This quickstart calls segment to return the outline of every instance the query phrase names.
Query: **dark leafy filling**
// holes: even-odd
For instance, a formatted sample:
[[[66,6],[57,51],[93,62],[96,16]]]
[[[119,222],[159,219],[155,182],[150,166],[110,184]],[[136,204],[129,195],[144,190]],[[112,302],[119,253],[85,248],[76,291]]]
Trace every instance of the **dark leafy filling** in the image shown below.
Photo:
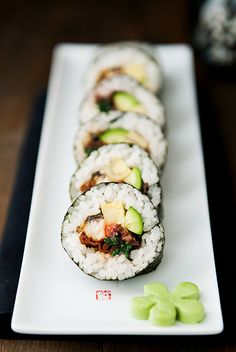
[[[112,102],[107,99],[100,99],[102,100],[98,100],[97,103],[99,107],[100,112],[104,112],[107,113],[113,109],[113,106]]]
[[[130,243],[122,241],[120,237],[118,235],[111,238],[105,238],[104,241],[112,250],[112,253],[111,251],[112,256],[123,254],[125,254],[126,257],[129,258],[130,253],[133,248],[133,247]]]
[[[141,248],[141,237],[133,233],[127,229],[122,227],[121,225],[108,225],[107,228],[111,228],[113,230],[109,231],[105,230],[106,233],[109,233],[109,236],[107,236],[103,239],[99,241],[87,236],[84,232],[81,233],[79,238],[81,243],[88,247],[92,247],[97,249],[98,251],[111,254],[113,256],[123,254],[130,260],[130,252],[135,249]],[[78,231],[79,233],[79,228]]]
[[[114,109],[114,104],[113,97],[115,93],[114,91],[113,93],[106,97],[102,96],[97,96],[96,98],[96,102],[99,108],[100,112],[104,112],[107,113],[112,110]]]
[[[99,139],[100,133],[95,133],[97,134],[91,134],[90,140],[89,141],[86,145],[84,149],[86,154],[88,155],[93,151],[104,145],[104,143]]]

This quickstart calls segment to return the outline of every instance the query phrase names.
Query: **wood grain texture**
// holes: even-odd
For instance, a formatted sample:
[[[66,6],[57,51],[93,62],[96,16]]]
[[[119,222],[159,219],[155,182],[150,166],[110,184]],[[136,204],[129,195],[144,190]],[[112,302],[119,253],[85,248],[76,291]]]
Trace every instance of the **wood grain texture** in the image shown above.
[[[28,1],[15,2],[3,0],[0,4],[0,195],[0,234],[2,231],[13,183],[19,153],[25,133],[29,116],[34,98],[46,87],[47,83],[53,46],[60,42],[107,42],[121,40],[144,40],[156,43],[189,43],[191,39],[191,27],[189,23],[189,0],[170,1],[166,0],[127,1],[123,0],[115,1],[101,1],[55,0],[46,2]],[[110,339],[103,338],[92,340],[88,337],[79,339],[41,340],[0,340],[0,352],[21,351],[30,351],[34,352],[43,351],[58,352],[63,351],[95,351],[108,352],[127,351],[132,352],[153,351],[225,351],[229,352],[234,351],[235,346],[217,345],[207,347],[181,344],[177,346],[171,345],[159,344],[157,339],[150,343],[146,336],[138,343],[132,339],[127,341],[121,337]],[[218,124],[221,130],[229,167],[231,172],[233,189],[236,195],[235,126],[235,85],[222,82],[215,82],[211,89],[210,94],[218,113]]]

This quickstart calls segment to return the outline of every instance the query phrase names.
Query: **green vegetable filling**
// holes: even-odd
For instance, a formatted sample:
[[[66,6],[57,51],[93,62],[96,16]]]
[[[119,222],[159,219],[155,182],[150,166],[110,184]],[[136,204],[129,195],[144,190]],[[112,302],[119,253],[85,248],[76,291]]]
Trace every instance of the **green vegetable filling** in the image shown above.
[[[111,109],[112,111],[112,104],[109,100],[105,99],[104,100],[100,100],[97,102],[100,112],[103,112],[108,113]]]
[[[127,243],[121,239],[117,234],[116,236],[112,237],[105,238],[104,241],[105,243],[111,247],[117,247],[111,252],[112,256],[123,254],[129,259],[130,253],[133,248],[133,247],[131,244]]]
[[[93,147],[90,148],[88,147],[84,149],[86,154],[87,154],[88,157],[95,149],[96,151],[96,148],[91,148]]]
[[[97,97],[97,104],[100,111],[100,112],[104,112],[107,113],[113,109],[123,111],[138,111],[143,108],[142,107],[142,106],[135,96],[127,92],[121,91],[116,91],[118,92],[114,92],[107,97]]]

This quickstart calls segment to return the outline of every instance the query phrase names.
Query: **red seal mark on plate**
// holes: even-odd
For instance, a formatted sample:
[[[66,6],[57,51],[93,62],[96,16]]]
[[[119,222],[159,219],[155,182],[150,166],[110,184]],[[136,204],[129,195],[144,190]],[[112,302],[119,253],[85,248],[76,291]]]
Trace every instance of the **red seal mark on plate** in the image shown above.
[[[110,290],[96,290],[96,300],[99,301],[110,301],[112,297],[112,291]]]

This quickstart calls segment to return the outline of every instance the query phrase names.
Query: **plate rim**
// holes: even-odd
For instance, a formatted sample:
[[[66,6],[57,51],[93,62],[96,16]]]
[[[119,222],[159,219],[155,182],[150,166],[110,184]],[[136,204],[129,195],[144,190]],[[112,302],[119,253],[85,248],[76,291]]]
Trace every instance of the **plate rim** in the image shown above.
[[[18,303],[18,297],[21,291],[22,282],[21,278],[27,264],[27,256],[30,240],[29,241],[30,235],[28,235],[32,229],[33,224],[36,213],[35,209],[39,190],[40,179],[44,169],[43,165],[48,143],[49,141],[48,134],[50,130],[50,125],[53,120],[53,110],[56,104],[56,100],[55,87],[61,86],[56,82],[60,82],[61,76],[58,72],[62,72],[62,68],[64,64],[62,57],[65,50],[78,50],[82,47],[90,47],[98,45],[96,44],[84,44],[60,43],[55,46],[53,50],[52,59],[48,83],[47,97],[46,101],[42,128],[36,166],[30,210],[25,245],[19,279],[11,324],[12,330],[19,333],[56,335],[60,334],[71,335],[104,335],[108,334],[123,335],[140,335],[140,331],[132,333],[123,331],[121,332],[115,333],[113,329],[104,332],[94,331],[92,333],[89,331],[83,331],[78,333],[78,330],[65,332],[64,329],[55,331],[49,329],[36,331],[34,328],[30,329],[19,323],[16,318],[15,308]],[[161,45],[157,44],[153,44],[153,46],[162,48],[175,47],[176,49],[180,48],[184,48],[188,51],[191,60],[192,80],[192,84],[194,99],[194,107],[197,117],[196,121],[198,137],[200,146],[200,156],[203,167],[203,180],[204,192],[206,197],[207,211],[207,216],[209,220],[211,231],[211,226],[209,214],[209,204],[207,196],[207,190],[202,141],[200,129],[199,114],[197,103],[196,89],[196,85],[193,62],[193,53],[191,47],[186,44],[165,44]],[[159,331],[155,334],[147,332],[141,335],[173,336],[184,335],[213,335],[221,333],[224,328],[219,291],[215,262],[214,250],[212,240],[212,230],[211,232],[211,240],[214,264],[219,301],[220,305],[221,321],[219,321],[218,328],[212,329],[212,332],[196,331],[192,333],[171,332],[165,333]]]

